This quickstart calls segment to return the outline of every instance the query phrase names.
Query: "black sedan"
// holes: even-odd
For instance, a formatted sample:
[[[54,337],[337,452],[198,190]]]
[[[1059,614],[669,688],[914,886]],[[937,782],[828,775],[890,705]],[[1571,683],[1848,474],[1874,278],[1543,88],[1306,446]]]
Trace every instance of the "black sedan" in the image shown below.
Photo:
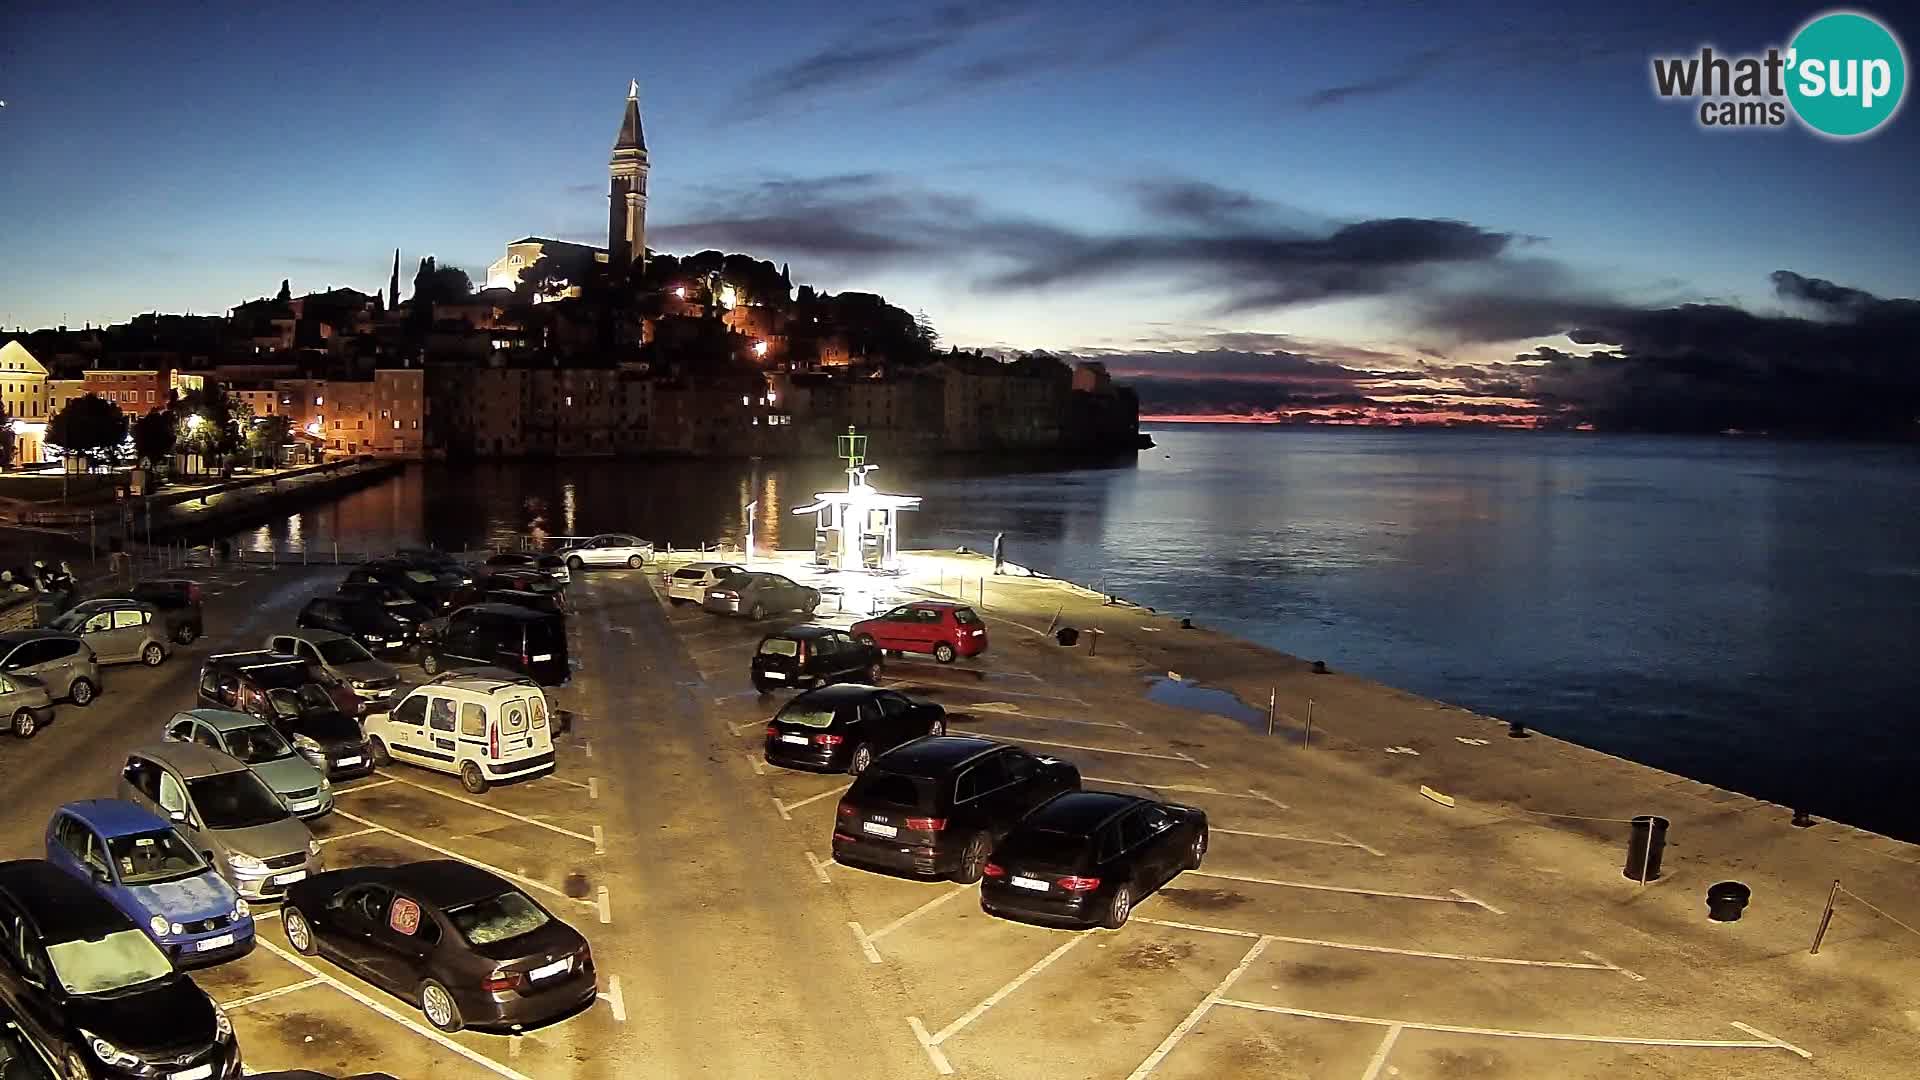
[[[1081,791],[1059,795],[1036,809],[1003,838],[985,868],[980,902],[986,913],[1056,924],[1120,928],[1135,905],[1184,870],[1199,868],[1208,844],[1208,825],[1201,809],[1109,792]]]
[[[362,867],[320,873],[289,888],[281,917],[289,944],[302,955],[324,955],[368,981],[418,1005],[432,1024],[447,1032],[467,1026],[519,1029],[567,1016],[591,1004],[598,991],[590,948],[584,937],[507,881],[463,862],[440,860],[385,867]]]
[[[309,683],[296,688],[277,687],[267,690],[267,704],[271,714],[265,718],[316,768],[322,770],[331,782],[368,775],[375,766],[360,722],[342,712],[334,698],[317,684]]]
[[[164,1076],[226,1080],[243,1075],[241,1059],[228,1018],[195,982],[178,972],[140,926],[87,884],[42,860],[0,862],[0,926],[5,928],[7,948],[0,949],[0,1010],[12,1013],[27,1039],[60,1064],[60,1072],[67,1077],[118,1080]]]
[[[878,754],[922,736],[944,734],[945,710],[938,704],[916,701],[896,692],[859,684],[840,684],[809,691],[796,697],[780,710],[766,728],[764,756],[767,762],[782,767],[816,771],[863,773]]]

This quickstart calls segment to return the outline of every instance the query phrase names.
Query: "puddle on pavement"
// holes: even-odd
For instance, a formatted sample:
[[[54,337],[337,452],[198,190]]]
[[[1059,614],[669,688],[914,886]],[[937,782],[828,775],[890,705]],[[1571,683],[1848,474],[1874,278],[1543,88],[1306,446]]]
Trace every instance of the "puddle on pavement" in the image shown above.
[[[1266,708],[1249,705],[1230,691],[1162,676],[1151,679],[1146,695],[1149,700],[1159,704],[1217,715],[1233,720],[1250,729],[1264,734],[1267,728]],[[1274,733],[1287,732],[1297,736],[1303,734],[1303,729],[1282,714],[1274,717]]]

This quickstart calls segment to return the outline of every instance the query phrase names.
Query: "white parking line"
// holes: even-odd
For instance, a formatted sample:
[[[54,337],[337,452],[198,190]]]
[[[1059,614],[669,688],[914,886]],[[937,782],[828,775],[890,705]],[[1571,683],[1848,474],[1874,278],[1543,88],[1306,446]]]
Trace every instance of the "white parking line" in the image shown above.
[[[1387,1061],[1394,1045],[1403,1029],[1401,1025],[1396,1024],[1388,1028],[1386,1033],[1362,1075],[1361,1080],[1376,1080]]]
[[[605,854],[604,830],[602,826],[594,823],[591,827],[595,854]]]
[[[1119,749],[1018,736],[1007,736],[1011,740],[1015,740],[1021,743],[1076,749],[1084,751],[1163,760],[1185,761],[1202,769],[1209,769],[1207,765],[1183,753],[1166,754],[1150,752]]]
[[[619,976],[609,977],[608,984],[608,991],[599,993],[598,997],[608,1002],[615,1020],[621,1023],[628,1021]]]
[[[424,1026],[387,1005],[326,974],[303,958],[264,940],[259,940],[259,944],[306,973],[375,1012],[432,1041],[446,1049],[509,1080],[532,1080],[523,1074],[467,1047],[436,1030]]]
[[[881,938],[895,931],[916,918],[956,897],[972,890],[972,886],[957,886],[895,920],[869,936],[869,940],[876,942]]]
[[[967,705],[965,711],[972,714],[985,713],[1051,723],[1062,723],[1118,729],[1138,733],[1138,729],[1122,721],[1089,720],[1029,713],[1010,703],[996,702],[986,702]]]
[[[1761,1036],[1761,1041],[1689,1039],[1673,1039],[1483,1028],[1388,1019],[1325,1012],[1221,998],[1215,1003],[1221,1006],[1313,1019],[1440,1033],[1534,1040],[1618,1045],[1723,1049],[1785,1049],[1807,1059],[1812,1057],[1810,1052],[1759,1032],[1740,1022],[1732,1022],[1731,1026]]]
[[[827,864],[823,863],[812,851],[806,850],[804,854],[817,880],[823,884],[830,884],[828,873]]]
[[[536,786],[543,781],[552,781],[592,792],[592,777],[585,783],[550,774],[540,780],[529,783],[529,787]]]
[[[1210,872],[1203,870],[1190,870],[1185,872],[1189,876],[1193,876],[1316,891],[1471,905],[1483,908],[1495,914],[1504,914],[1504,912],[1469,896],[1461,895],[1441,895],[1408,893],[1287,881],[1275,879]]]
[[[380,831],[378,828],[364,828],[353,831],[316,838],[318,843],[326,844],[345,839],[366,835]]]
[[[1262,800],[1283,810],[1291,809],[1288,805],[1252,789],[1245,793],[1227,791],[1196,785],[1147,784],[1138,782],[1101,777],[1082,775],[1083,782],[1088,782],[1140,788],[1145,790],[1178,794],[1200,794],[1236,798]]]
[[[762,757],[751,753],[747,753],[742,756],[747,760],[755,775],[766,775],[767,771],[767,767]]]
[[[1642,977],[1587,953],[1581,953],[1595,962],[1551,961],[1440,952],[1260,933],[1251,931],[1158,919],[1135,915],[1134,921],[1157,926],[1245,938],[1266,938],[1286,944],[1472,963],[1577,970],[1611,971],[1620,973],[1634,981],[1646,981]]]
[[[772,799],[783,820],[792,820],[790,812],[796,810],[825,798],[842,794],[851,788],[851,783],[805,798],[793,803],[785,803],[776,796]]]
[[[1214,834],[1250,837],[1331,846],[1358,848],[1378,857],[1384,857],[1382,852],[1354,841],[1339,833],[1340,839],[1331,839],[1307,837],[1289,834],[1230,829],[1209,825],[1208,832]]]
[[[1175,1047],[1206,1013],[1245,972],[1267,947],[1269,941],[1263,937],[1254,944],[1235,967],[1190,1013],[1129,1076],[1126,1080],[1143,1080]]]
[[[587,788],[590,799],[595,800],[599,799],[599,791],[597,781],[597,777],[589,777],[587,784]]]
[[[610,924],[611,920],[609,893],[606,886],[598,886],[596,894],[596,899],[594,903],[597,913],[598,921],[603,924]]]
[[[349,813],[336,809],[335,813],[348,820],[370,827],[376,831],[392,835],[416,845],[455,860],[467,863],[523,885],[587,906],[593,906],[590,902],[573,898],[555,887],[491,865]]]
[[[943,1043],[973,1022],[1028,981],[1043,971],[1076,945],[1088,938],[1081,934],[1069,939],[934,1035],[928,1040],[934,1048]]]
[[[260,1001],[268,1000],[282,995],[323,984],[321,978],[316,977],[272,990],[253,994],[232,1001],[219,1003],[223,1010],[231,1011],[242,1008]]]
[[[334,788],[335,794],[354,793],[385,786],[395,782],[392,778],[364,783],[359,783],[352,786],[342,786]]]
[[[884,961],[860,923],[856,921],[849,921],[847,924],[855,935],[857,941],[870,963],[879,964]]]
[[[757,719],[741,722],[728,724],[729,733],[736,737],[746,733],[752,729],[759,729],[763,734],[768,722],[764,719]]]
[[[1730,1025],[1748,1033],[1758,1038],[1794,1053],[1804,1059],[1810,1060],[1813,1055],[1809,1052],[1799,1047],[1780,1039],[1743,1022],[1735,1021]]]
[[[1043,694],[986,686],[982,684],[967,684],[913,677],[883,676],[883,683],[917,685],[981,693],[991,695],[1000,695],[1066,703],[1090,707],[1090,703],[1079,697]]]
[[[507,818],[589,843],[595,843],[595,837],[510,811],[476,800],[452,794],[422,783],[379,773],[392,781]]]

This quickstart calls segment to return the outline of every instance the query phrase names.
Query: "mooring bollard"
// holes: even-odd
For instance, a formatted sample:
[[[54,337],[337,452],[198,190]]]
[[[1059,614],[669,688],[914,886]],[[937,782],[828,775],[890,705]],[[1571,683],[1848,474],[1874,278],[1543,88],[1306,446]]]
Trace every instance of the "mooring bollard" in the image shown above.
[[[1274,732],[1277,696],[1277,688],[1270,687],[1269,703],[1267,713],[1267,736],[1271,737]]]
[[[1832,919],[1837,896],[1841,889],[1841,883],[1837,878],[1831,887],[1823,913],[1809,950],[1810,955],[1817,955],[1823,939]]]
[[[1303,747],[1310,748],[1315,712],[1315,703],[1314,699],[1309,698],[1307,702],[1307,713],[1305,729],[1303,736]]]

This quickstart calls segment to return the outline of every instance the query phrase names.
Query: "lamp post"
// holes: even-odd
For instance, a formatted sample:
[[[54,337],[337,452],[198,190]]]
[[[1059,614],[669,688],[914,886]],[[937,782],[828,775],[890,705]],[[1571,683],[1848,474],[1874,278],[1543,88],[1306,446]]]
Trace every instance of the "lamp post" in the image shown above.
[[[748,503],[744,508],[746,523],[746,535],[743,565],[750,568],[754,546],[755,526],[755,516],[757,509],[757,500]]]

